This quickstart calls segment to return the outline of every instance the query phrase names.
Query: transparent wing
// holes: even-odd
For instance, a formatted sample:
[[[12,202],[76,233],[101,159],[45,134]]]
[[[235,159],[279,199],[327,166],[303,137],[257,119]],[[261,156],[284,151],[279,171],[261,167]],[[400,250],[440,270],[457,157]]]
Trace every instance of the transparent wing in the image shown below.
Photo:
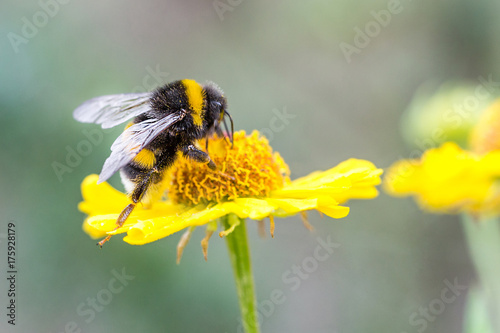
[[[123,94],[100,96],[86,101],[74,110],[73,115],[77,121],[85,123],[95,123],[99,124],[104,128],[110,128],[115,126],[141,114],[150,110],[149,100],[151,96],[150,92],[146,93]]]
[[[104,182],[109,178],[117,171],[128,163],[146,146],[156,137],[162,132],[177,122],[183,119],[186,114],[184,110],[170,114],[160,119],[149,119],[133,125],[127,128],[115,141],[110,148],[112,152],[105,162],[102,170],[100,174],[98,183]]]

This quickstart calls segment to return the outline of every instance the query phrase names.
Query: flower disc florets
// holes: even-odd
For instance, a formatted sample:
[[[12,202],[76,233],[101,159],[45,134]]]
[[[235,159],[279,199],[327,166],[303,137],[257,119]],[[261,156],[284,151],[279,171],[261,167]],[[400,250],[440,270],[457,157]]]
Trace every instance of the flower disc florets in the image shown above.
[[[272,190],[282,189],[289,179],[289,168],[277,152],[273,153],[267,139],[259,136],[259,132],[255,131],[250,135],[246,135],[244,131],[234,133],[234,145],[229,144],[226,138],[219,138],[209,139],[209,146],[208,153],[217,166],[217,170],[210,170],[207,165],[196,163],[185,158],[179,158],[170,171],[171,185],[168,190],[168,197],[175,202],[190,205],[196,205],[200,203],[219,202],[236,199],[242,197],[267,197]],[[200,142],[200,146],[204,146],[206,142]]]

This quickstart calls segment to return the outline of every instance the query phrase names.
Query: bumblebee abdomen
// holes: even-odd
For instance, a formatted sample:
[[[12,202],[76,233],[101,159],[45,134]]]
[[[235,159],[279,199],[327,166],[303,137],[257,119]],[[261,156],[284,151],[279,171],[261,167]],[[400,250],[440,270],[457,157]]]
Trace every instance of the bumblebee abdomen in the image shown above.
[[[150,178],[151,180],[149,188],[145,190],[145,195],[149,197],[150,191],[155,192],[163,179],[164,173],[167,169],[167,166],[164,162],[165,156],[156,156],[151,150],[144,148],[133,160],[123,167],[120,171],[121,178],[127,192],[131,194],[144,179]],[[165,157],[170,160],[169,166],[171,165],[177,156],[175,154],[171,157],[167,156]]]
[[[156,158],[154,152],[146,148],[144,148],[134,157],[133,162],[138,165],[147,169],[149,169],[153,168],[156,162]]]
[[[152,172],[153,183],[157,183],[161,181],[161,176],[162,172],[170,167],[176,161],[178,148],[182,143],[180,135],[174,136],[167,133],[162,133],[157,138],[144,148],[126,165],[122,169],[122,177],[125,177],[135,183],[139,182],[145,177]]]

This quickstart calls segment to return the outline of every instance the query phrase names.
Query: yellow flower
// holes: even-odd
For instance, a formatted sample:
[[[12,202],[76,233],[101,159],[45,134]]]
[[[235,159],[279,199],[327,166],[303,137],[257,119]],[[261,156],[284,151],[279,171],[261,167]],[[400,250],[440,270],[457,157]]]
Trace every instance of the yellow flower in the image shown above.
[[[284,217],[311,210],[316,210],[333,218],[342,218],[349,214],[349,208],[341,205],[351,199],[368,199],[376,197],[378,193],[375,186],[379,184],[382,171],[368,161],[353,159],[348,160],[329,170],[322,172],[315,172],[307,176],[293,181],[289,180],[289,168],[277,152],[273,152],[266,139],[262,137],[255,130],[250,136],[241,131],[234,134],[234,145],[233,149],[223,138],[214,138],[209,141],[209,154],[218,166],[217,171],[212,171],[205,165],[193,162],[180,157],[171,169],[165,180],[168,184],[167,191],[168,198],[154,202],[148,206],[138,205],[121,228],[115,230],[115,221],[122,210],[130,201],[127,195],[116,190],[106,183],[97,184],[98,175],[87,176],[82,184],[82,193],[84,201],[80,203],[79,209],[88,215],[82,227],[89,235],[96,238],[108,234],[128,233],[123,241],[138,245],[149,243],[184,229],[192,230],[196,226],[206,225],[209,234],[217,229],[215,220],[232,213],[242,219],[247,218],[259,220],[269,217],[271,221],[271,231],[274,225],[274,217]],[[229,234],[237,225],[233,225],[227,230],[220,232],[220,237]]]
[[[500,194],[497,180],[500,175],[500,151],[492,151],[485,154],[480,154],[461,149],[456,143],[446,142],[441,147],[427,150],[420,159],[398,161],[390,167],[384,179],[384,187],[387,192],[395,196],[413,196],[423,209],[438,213],[455,213],[466,212],[474,214],[495,214],[500,212]]]

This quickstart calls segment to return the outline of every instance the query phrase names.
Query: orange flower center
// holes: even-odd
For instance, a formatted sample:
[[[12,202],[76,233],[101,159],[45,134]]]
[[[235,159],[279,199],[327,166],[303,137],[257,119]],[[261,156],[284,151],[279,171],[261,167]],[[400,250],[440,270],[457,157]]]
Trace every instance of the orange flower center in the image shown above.
[[[210,170],[207,165],[194,162],[182,157],[177,160],[170,172],[171,184],[168,190],[168,196],[173,202],[194,205],[201,203],[218,202],[235,199],[239,197],[263,197],[268,196],[269,192],[283,187],[289,176],[289,168],[277,152],[273,153],[267,139],[259,136],[259,132],[255,131],[247,136],[244,131],[234,132],[234,147],[224,138],[217,137],[209,139],[209,148],[208,153],[217,166],[217,170]],[[200,141],[200,147],[205,147],[205,140]]]

